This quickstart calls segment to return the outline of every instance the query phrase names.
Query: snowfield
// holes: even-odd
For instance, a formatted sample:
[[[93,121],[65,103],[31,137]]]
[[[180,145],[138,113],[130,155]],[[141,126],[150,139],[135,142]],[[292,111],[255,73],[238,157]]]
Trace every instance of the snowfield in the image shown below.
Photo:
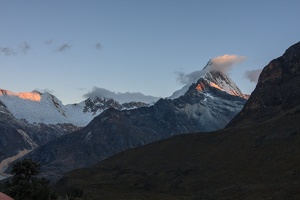
[[[78,103],[80,104],[63,105],[61,101],[54,96],[48,93],[44,93],[40,94],[39,93],[31,92],[40,95],[40,99],[39,101],[23,98],[19,96],[15,95],[7,94],[0,93],[0,101],[4,103],[10,112],[18,119],[23,119],[32,124],[36,123],[53,124],[65,123],[69,123],[73,124],[77,126],[86,126],[92,119],[103,111],[99,111],[95,113],[89,112],[83,112],[85,104],[84,102]]]

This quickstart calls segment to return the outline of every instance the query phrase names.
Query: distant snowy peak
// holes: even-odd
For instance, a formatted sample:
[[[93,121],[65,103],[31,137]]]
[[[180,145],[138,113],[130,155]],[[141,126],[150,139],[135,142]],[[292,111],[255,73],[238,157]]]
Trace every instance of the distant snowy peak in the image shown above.
[[[77,104],[63,105],[61,101],[53,95],[47,92],[41,93],[35,91],[31,92],[26,92],[16,93],[6,90],[0,89],[0,105],[4,105],[15,118],[19,119],[23,119],[32,124],[36,123],[51,124],[72,124],[81,127],[86,126],[94,117],[98,115],[105,110],[112,107],[118,110],[133,109],[135,108],[148,106],[150,105],[145,103],[139,102],[135,102],[125,103],[121,104],[113,99],[109,98],[93,96]]]
[[[146,107],[150,105],[151,104],[140,102],[133,102],[135,101],[123,103],[122,104],[117,101],[114,100],[114,99],[102,97],[92,96],[94,97],[90,97],[84,101],[84,106],[83,111],[84,113],[89,112],[95,114],[100,111],[101,112],[107,109],[112,107],[118,110],[124,110],[133,109],[141,107]]]
[[[22,99],[34,101],[40,101],[41,99],[41,95],[40,93],[33,91],[35,92],[25,92],[15,93],[7,90],[1,89],[0,90],[0,96],[6,97],[11,96],[17,97]]]
[[[198,83],[198,84],[195,89],[202,92],[206,92],[205,88],[203,87],[206,85],[210,85],[208,86],[213,87],[225,92],[231,95],[238,96],[243,98],[248,99],[248,96],[243,94],[234,82],[227,76],[222,72],[213,70],[211,69],[212,61],[210,60],[207,64],[203,69],[204,70],[194,72],[191,74],[193,78],[190,78],[188,83],[181,89],[173,93],[169,98],[170,99],[175,99],[179,97],[184,95],[190,88],[193,84]],[[205,84],[200,82],[202,81],[201,80],[205,82]]]
[[[112,99],[108,98],[93,96],[94,97],[90,97],[84,101],[85,103],[85,105],[83,111],[84,113],[89,112],[96,114],[97,112],[101,111],[101,112],[106,109],[112,107],[116,109],[121,109],[122,107],[119,102],[116,101]]]
[[[0,100],[7,108],[11,112],[15,118],[19,119],[23,119],[30,123],[58,124],[59,123],[72,123],[67,117],[67,111],[65,107],[60,100],[59,100],[54,96],[49,93],[30,92],[26,92],[16,93],[6,90],[0,90]]]

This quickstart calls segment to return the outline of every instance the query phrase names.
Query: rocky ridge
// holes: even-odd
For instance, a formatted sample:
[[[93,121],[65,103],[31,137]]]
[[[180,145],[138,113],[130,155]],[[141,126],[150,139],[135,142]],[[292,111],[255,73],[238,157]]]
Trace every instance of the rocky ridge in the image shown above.
[[[286,50],[284,54],[278,58],[271,61],[263,70],[260,76],[256,87],[248,101],[242,110],[228,125],[228,127],[241,125],[243,123],[261,123],[274,117],[279,115],[284,115],[290,112],[294,112],[293,110],[300,106],[300,43],[296,43]]]

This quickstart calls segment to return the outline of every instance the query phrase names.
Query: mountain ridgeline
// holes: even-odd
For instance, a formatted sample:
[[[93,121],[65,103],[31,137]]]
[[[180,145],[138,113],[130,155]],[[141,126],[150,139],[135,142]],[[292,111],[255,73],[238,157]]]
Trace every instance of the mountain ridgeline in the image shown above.
[[[246,199],[300,199],[299,189],[300,185],[299,161],[300,148],[300,42],[290,47],[281,57],[270,62],[262,71],[257,86],[243,109],[229,124],[227,128],[204,134],[198,133],[176,136],[166,140],[160,141],[138,148],[128,150],[104,160],[90,168],[74,170],[63,177],[56,185],[57,192],[69,187],[80,187],[87,199],[156,199],[229,199],[233,200]],[[195,90],[190,92],[191,96],[195,95]],[[216,90],[208,86],[208,90]]]
[[[32,92],[15,93],[5,90],[0,90],[0,100],[13,115],[15,118],[19,119],[24,120],[31,124],[73,124],[74,126],[83,127],[87,125],[93,118],[105,110],[111,107],[120,110],[127,109],[131,109],[144,106],[149,106],[149,103],[137,102],[127,102],[122,104],[113,99],[109,98],[93,96],[86,99],[86,100],[76,104],[63,105],[62,102],[53,95],[49,93],[42,93],[34,91]]]
[[[90,166],[110,156],[128,149],[144,145],[159,140],[165,139],[175,135],[201,131],[204,132],[223,128],[242,108],[246,100],[243,95],[234,83],[227,77],[223,73],[214,71],[206,71],[196,82],[192,83],[184,94],[177,98],[173,99],[161,99],[151,106],[127,110],[118,110],[114,108],[109,108],[93,119],[87,126],[76,132],[69,134],[40,147],[28,155],[28,156],[42,164],[42,174],[55,181],[66,172],[77,168]]]
[[[112,107],[121,110],[128,109],[132,109],[144,106],[149,106],[149,104],[141,102],[130,102],[121,104],[113,99],[95,97],[91,97],[78,104],[63,105],[55,96],[48,93],[30,92],[15,93],[7,90],[0,89],[0,174],[5,171],[9,164],[15,160],[25,155],[36,148],[64,135],[78,130],[89,123],[93,118],[105,110]]]

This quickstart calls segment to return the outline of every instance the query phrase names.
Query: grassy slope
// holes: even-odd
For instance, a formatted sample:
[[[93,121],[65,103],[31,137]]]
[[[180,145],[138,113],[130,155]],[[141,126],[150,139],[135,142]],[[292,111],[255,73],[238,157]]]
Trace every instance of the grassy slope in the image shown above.
[[[59,190],[70,186],[82,188],[88,199],[300,199],[300,115],[299,106],[288,114],[258,125],[244,123],[242,127],[231,128],[209,133],[201,133],[177,136],[167,140],[156,142],[146,146],[129,150],[107,159],[90,169],[82,169],[71,172],[57,184]]]

